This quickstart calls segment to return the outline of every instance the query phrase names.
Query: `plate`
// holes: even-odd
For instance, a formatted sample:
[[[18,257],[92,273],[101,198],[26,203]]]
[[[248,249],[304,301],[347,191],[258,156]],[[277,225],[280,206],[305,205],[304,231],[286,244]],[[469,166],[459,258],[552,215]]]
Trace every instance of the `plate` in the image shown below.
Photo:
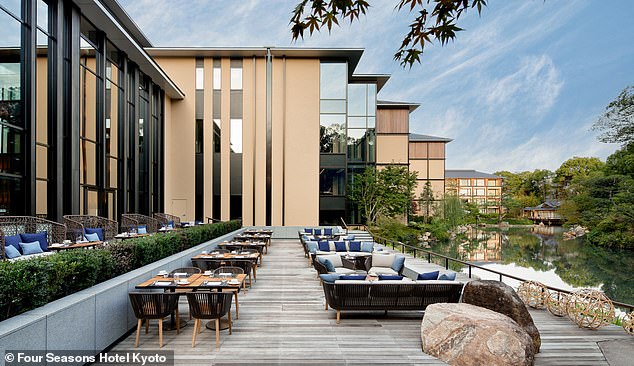
[[[189,281],[185,280],[181,280],[177,281],[177,284],[181,285],[185,285],[189,284]]]
[[[154,285],[159,286],[168,286],[172,285],[172,282],[170,281],[156,281],[154,284]]]

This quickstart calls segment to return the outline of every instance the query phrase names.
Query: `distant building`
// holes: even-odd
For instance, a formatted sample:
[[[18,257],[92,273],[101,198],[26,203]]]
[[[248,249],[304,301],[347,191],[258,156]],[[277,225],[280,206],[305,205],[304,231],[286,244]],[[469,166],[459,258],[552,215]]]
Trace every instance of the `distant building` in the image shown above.
[[[453,140],[448,138],[411,133],[409,135],[409,170],[417,172],[417,184],[414,191],[416,200],[413,208],[415,214],[426,214],[419,199],[424,189],[427,182],[429,182],[433,193],[434,199],[442,199],[445,191],[445,162],[446,158],[445,149],[445,145]]]
[[[453,193],[466,202],[476,204],[481,213],[490,214],[495,214],[500,213],[503,177],[474,170],[445,170],[445,192],[449,193]]]
[[[562,223],[563,219],[559,213],[559,209],[561,205],[561,202],[557,200],[546,200],[545,202],[537,206],[533,207],[528,207],[524,208],[524,216],[530,219],[536,223],[543,223],[547,225],[558,225]]]

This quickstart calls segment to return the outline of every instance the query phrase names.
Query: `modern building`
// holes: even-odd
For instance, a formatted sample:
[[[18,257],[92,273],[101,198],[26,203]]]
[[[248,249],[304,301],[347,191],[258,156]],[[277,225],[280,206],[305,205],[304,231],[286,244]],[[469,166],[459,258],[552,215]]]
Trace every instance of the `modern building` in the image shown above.
[[[353,175],[366,167],[391,163],[406,164],[418,172],[422,182],[429,180],[436,191],[442,192],[445,141],[428,140],[427,136],[409,134],[409,115],[417,104],[377,101],[377,96],[390,75],[362,75],[354,73],[363,49],[237,48],[155,48],[115,0],[27,0],[0,2],[0,128],[0,215],[37,215],[59,221],[64,214],[92,214],[118,219],[122,213],[168,212],[189,220],[242,218],[245,225],[310,225],[322,223],[358,222],[359,213],[346,199],[347,186],[353,183]]]
[[[446,144],[452,141],[452,139],[441,137],[409,133],[409,171],[417,171],[417,185],[415,191],[416,200],[413,206],[415,214],[430,214],[433,212],[423,207],[426,203],[421,201],[421,196],[425,189],[425,186],[429,183],[434,200],[438,200],[444,198],[445,186],[445,176]]]
[[[468,203],[472,203],[478,206],[481,213],[488,214],[496,214],[500,213],[502,192],[503,177],[473,170],[445,170],[446,192],[457,195],[461,199]]]

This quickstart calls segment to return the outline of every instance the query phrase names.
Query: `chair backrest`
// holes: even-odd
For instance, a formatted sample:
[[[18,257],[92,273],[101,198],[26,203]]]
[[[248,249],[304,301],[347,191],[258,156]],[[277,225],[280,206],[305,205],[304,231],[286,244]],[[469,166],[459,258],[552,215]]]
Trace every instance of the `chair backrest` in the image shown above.
[[[214,276],[216,277],[217,276],[221,273],[230,273],[233,275],[244,274],[244,270],[243,269],[239,267],[231,266],[232,267],[224,266],[226,267],[221,267],[217,268],[214,272]]]
[[[241,253],[248,253],[250,254],[259,253],[259,250],[255,249],[241,249]]]
[[[158,220],[154,218],[145,215],[139,214],[121,214],[121,230],[123,231],[138,230],[138,226],[145,225],[147,233],[153,233],[157,232],[160,224]]]
[[[197,268],[198,268],[202,271],[205,271],[210,269],[209,266],[209,261],[204,260],[200,259],[192,259],[192,265]]]
[[[188,292],[187,297],[192,317],[198,319],[215,319],[220,318],[227,314],[230,310],[233,293],[229,292],[208,292]]]
[[[137,292],[131,292],[129,295],[130,301],[136,317],[139,319],[156,319],[165,317],[174,311],[178,304],[179,294],[175,293]]]
[[[172,277],[176,273],[185,273],[189,276],[193,275],[194,274],[199,274],[202,272],[200,268],[194,267],[183,267],[171,271],[169,276]]]
[[[118,231],[118,225],[117,221],[97,216],[85,215],[64,215],[64,223],[66,224],[68,233],[70,240],[75,240],[79,234],[83,237],[85,228],[102,228],[103,232],[104,240],[112,240]]]
[[[236,259],[231,259],[227,261],[224,261],[228,264],[227,265],[234,268],[236,267],[240,269],[241,269],[243,274],[250,275],[251,273],[253,262],[252,260]]]
[[[231,252],[227,249],[214,249],[213,252],[218,252],[216,253],[223,254]]]
[[[157,220],[158,220],[161,225],[165,227],[168,226],[169,222],[173,222],[173,224],[174,228],[179,227],[180,227],[181,223],[180,217],[173,215],[165,213],[153,213],[153,217]]]
[[[48,243],[62,243],[66,238],[66,225],[37,217],[27,216],[0,216],[0,242],[1,258],[5,258],[4,249],[5,244],[4,239],[5,236],[17,235],[23,233],[32,233],[47,232]]]

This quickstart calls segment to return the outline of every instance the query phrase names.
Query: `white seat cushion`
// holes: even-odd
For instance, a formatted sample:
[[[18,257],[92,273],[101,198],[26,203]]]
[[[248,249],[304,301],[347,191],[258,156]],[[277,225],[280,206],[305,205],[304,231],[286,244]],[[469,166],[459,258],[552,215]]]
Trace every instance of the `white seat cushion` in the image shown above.
[[[372,256],[372,266],[375,267],[391,267],[393,263],[395,258],[395,254],[379,254],[373,253]]]
[[[22,260],[26,260],[38,257],[41,257],[51,255],[55,253],[56,252],[50,251],[49,252],[45,252],[27,255],[22,255],[22,256],[10,259],[7,259],[11,262]]]
[[[354,274],[357,272],[354,270],[342,267],[335,267],[335,272],[339,274]]]
[[[343,262],[342,264],[341,256],[338,254],[329,254],[325,255],[320,255],[318,256],[325,259],[329,259],[331,261],[335,268],[343,267]]]
[[[372,266],[368,272],[369,273],[384,274],[397,275],[399,274],[390,267],[382,267]]]

